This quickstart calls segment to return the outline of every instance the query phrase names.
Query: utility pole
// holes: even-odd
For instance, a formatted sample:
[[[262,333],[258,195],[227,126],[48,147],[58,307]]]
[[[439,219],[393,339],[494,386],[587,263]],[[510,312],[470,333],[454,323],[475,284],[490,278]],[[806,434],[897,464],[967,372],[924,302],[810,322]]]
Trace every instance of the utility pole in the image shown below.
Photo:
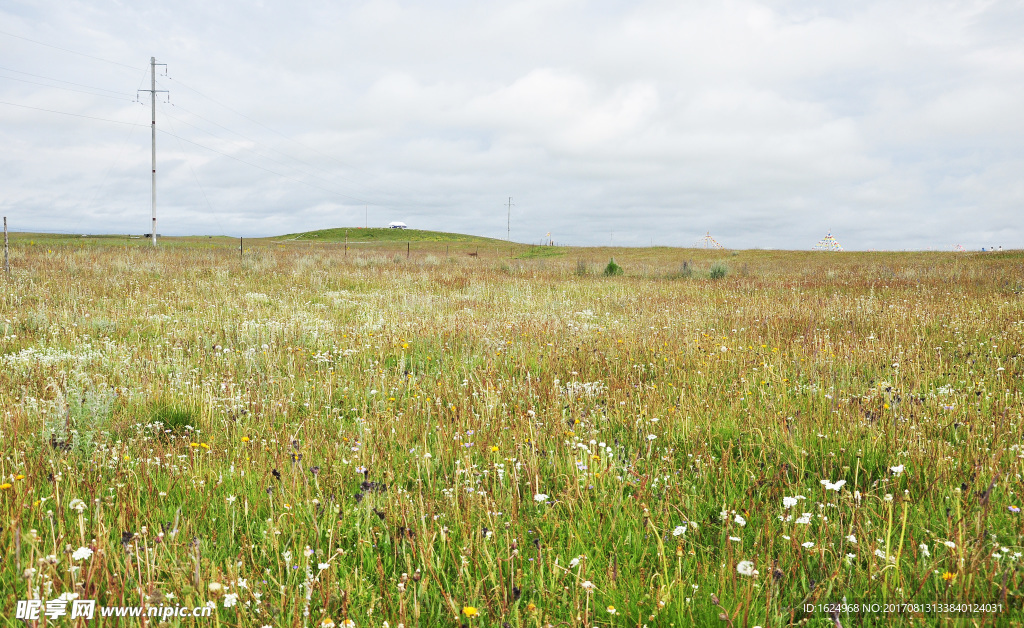
[[[165,92],[168,90],[157,90],[155,80],[155,66],[160,65],[166,67],[166,64],[156,64],[155,57],[151,57],[151,90],[137,90],[150,92],[151,98],[151,127],[152,149],[152,213],[151,236],[153,247],[157,245],[156,191],[156,105],[155,100],[157,92]]]
[[[510,259],[512,256],[512,245],[510,235],[510,216],[513,197],[509,197],[508,202],[507,228],[507,239],[510,245]]]

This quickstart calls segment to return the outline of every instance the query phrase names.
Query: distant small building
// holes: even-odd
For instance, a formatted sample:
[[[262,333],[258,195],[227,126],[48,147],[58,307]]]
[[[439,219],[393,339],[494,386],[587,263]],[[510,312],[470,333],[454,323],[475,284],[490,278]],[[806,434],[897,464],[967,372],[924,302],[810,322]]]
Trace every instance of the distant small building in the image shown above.
[[[388,227],[394,229],[407,229],[408,227],[406,223],[398,221],[394,221],[389,223]]]

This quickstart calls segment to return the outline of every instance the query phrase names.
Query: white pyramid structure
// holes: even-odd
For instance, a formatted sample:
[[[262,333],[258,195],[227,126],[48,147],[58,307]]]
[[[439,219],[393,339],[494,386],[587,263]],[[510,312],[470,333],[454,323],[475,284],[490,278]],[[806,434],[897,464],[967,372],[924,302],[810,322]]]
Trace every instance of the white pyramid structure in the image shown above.
[[[827,235],[814,245],[813,250],[832,251],[843,251],[844,249],[832,235],[830,230]]]

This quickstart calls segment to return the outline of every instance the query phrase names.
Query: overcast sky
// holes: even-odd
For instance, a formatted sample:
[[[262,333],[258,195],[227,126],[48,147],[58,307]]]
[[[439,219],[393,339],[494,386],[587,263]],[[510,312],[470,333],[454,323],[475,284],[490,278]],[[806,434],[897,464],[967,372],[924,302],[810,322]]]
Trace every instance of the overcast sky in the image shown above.
[[[590,244],[690,246],[707,232],[729,248],[809,248],[829,231],[848,249],[1024,247],[1024,7],[1021,2],[751,2],[530,0],[514,2],[308,2],[0,0],[0,209],[14,229],[108,234],[150,231],[150,95],[135,90],[149,87],[149,58],[168,65],[159,71],[157,115],[158,231],[163,234],[273,235],[321,228],[406,221],[410,227],[505,237],[508,197],[513,197],[511,235],[516,241]]]

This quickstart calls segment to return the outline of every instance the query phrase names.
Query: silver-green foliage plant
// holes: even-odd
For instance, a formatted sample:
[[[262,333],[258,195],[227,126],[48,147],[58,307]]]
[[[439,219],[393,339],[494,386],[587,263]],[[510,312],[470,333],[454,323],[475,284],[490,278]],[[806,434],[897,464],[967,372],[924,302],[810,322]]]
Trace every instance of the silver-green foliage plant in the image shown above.
[[[102,435],[109,432],[113,403],[116,395],[113,390],[100,386],[94,386],[83,388],[72,385],[64,395],[63,411],[47,413],[43,429],[43,439],[52,449],[73,453],[84,458],[90,457]]]

